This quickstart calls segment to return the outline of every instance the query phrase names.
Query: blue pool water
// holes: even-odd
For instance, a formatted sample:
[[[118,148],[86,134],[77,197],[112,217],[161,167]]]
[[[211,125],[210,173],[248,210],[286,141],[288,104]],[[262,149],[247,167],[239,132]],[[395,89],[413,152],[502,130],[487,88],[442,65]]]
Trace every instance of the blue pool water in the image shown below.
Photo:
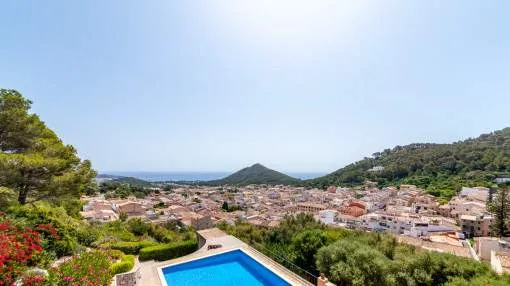
[[[289,286],[290,284],[240,250],[235,250],[229,252],[223,253],[176,265],[167,267],[162,269],[163,274],[168,286],[204,286],[227,285],[260,286]]]

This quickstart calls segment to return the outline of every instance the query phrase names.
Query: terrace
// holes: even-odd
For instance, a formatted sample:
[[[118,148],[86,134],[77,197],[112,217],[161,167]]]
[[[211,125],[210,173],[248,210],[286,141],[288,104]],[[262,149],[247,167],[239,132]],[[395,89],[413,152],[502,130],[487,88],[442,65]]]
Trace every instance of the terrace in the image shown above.
[[[166,268],[190,263],[217,256],[218,257],[222,254],[231,252],[240,251],[248,257],[254,260],[265,268],[260,270],[268,271],[273,275],[290,285],[309,286],[315,285],[309,282],[301,277],[235,237],[227,234],[218,229],[214,228],[197,232],[200,248],[194,253],[181,257],[163,262],[149,261],[139,263],[137,267],[132,271],[137,277],[135,284],[128,284],[131,285],[157,286],[172,285],[166,282],[164,272]],[[332,285],[319,277],[318,285]]]

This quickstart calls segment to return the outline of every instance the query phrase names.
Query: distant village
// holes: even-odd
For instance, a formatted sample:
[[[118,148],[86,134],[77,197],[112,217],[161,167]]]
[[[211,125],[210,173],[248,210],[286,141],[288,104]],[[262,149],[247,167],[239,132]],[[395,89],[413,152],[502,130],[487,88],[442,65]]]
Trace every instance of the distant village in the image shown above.
[[[451,253],[455,255],[488,261],[497,272],[510,272],[510,242],[494,237],[491,231],[492,215],[487,211],[486,204],[490,194],[489,189],[484,187],[469,188],[464,186],[458,196],[453,197],[447,204],[440,205],[434,196],[413,185],[402,185],[395,187],[378,188],[376,183],[367,181],[363,187],[353,188],[331,186],[324,190],[281,185],[277,186],[251,185],[242,187],[222,186],[218,187],[202,186],[171,185],[171,191],[165,191],[161,188],[154,188],[152,194],[142,199],[131,197],[124,199],[105,199],[104,195],[80,198],[85,202],[81,215],[88,220],[103,222],[118,220],[121,214],[128,217],[139,217],[156,224],[175,222],[201,230],[214,227],[219,222],[233,224],[238,220],[266,228],[277,227],[284,216],[302,212],[312,214],[320,221],[329,226],[378,232],[392,232],[400,242],[411,244],[428,250]]]

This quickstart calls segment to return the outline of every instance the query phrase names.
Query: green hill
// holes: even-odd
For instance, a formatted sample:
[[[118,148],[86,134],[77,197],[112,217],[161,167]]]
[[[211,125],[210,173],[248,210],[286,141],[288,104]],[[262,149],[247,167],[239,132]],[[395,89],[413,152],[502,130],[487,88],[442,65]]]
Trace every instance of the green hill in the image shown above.
[[[505,129],[482,135],[474,139],[469,139],[449,144],[440,144],[420,143],[403,146],[397,146],[392,149],[388,149],[373,154],[371,158],[365,158],[325,176],[307,181],[307,185],[324,188],[329,185],[361,185],[365,180],[376,181],[382,186],[390,184],[414,184],[427,189],[436,196],[450,197],[463,186],[483,185],[488,186],[492,185],[496,176],[510,174],[510,127]]]
[[[254,164],[253,166],[247,167],[229,176],[222,179],[211,181],[205,182],[206,184],[213,185],[238,185],[261,184],[277,185],[280,184],[293,184],[301,181],[297,179],[271,169],[267,168],[260,164]]]
[[[145,187],[152,187],[154,183],[140,179],[133,177],[119,176],[115,175],[103,174],[97,174],[96,178],[102,180],[103,183],[116,184],[127,184],[132,186]]]
[[[148,181],[132,177],[119,177],[114,179],[111,181],[117,182],[123,184],[128,184],[132,186],[150,187],[154,184]]]

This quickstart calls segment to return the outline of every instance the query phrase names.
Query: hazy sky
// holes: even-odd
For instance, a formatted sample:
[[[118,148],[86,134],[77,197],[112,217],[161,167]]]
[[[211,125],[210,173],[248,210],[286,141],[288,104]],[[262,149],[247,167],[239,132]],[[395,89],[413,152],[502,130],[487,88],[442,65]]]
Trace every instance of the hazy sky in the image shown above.
[[[17,0],[0,2],[0,87],[16,89],[34,101],[33,110],[68,143],[76,146],[81,156],[92,160],[94,167],[100,170],[191,171],[231,171],[257,162],[282,171],[311,171],[328,172],[388,147],[416,142],[451,142],[510,126],[510,1],[254,1],[125,1],[27,1]]]

